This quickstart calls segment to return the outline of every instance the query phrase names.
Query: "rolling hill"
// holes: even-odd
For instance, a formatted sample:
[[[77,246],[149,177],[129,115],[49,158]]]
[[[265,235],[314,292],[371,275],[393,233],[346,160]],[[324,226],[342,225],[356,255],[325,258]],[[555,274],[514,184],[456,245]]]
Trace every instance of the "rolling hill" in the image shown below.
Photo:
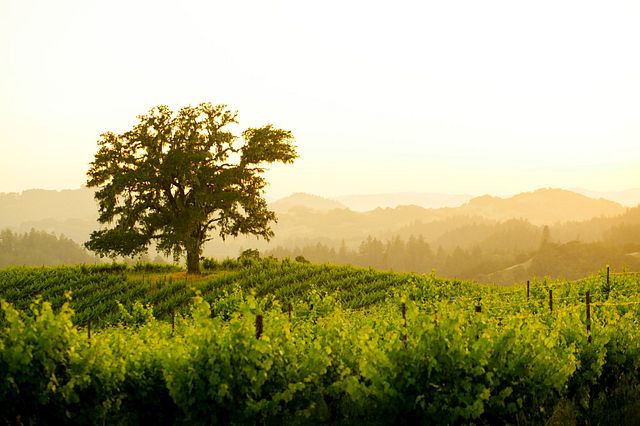
[[[521,193],[509,198],[494,197],[487,195],[474,198],[457,210],[463,214],[480,216],[492,219],[501,220],[516,218],[523,218],[535,224],[544,224],[549,225],[559,222],[580,221],[602,216],[614,216],[622,214],[626,211],[625,207],[615,202],[603,199],[594,199],[568,190],[546,188],[530,192]]]

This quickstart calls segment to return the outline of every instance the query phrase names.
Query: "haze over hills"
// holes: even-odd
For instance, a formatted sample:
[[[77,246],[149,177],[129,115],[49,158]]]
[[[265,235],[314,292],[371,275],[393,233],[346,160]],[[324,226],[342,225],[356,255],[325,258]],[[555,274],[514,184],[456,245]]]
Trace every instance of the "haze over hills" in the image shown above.
[[[615,216],[625,212],[626,208],[618,203],[603,199],[595,199],[566,190],[560,189],[545,188],[530,192],[521,193],[508,198],[503,198],[486,195],[473,198],[458,207],[440,208],[427,208],[414,204],[403,204],[392,207],[378,207],[360,213],[365,213],[369,216],[394,216],[400,220],[418,220],[456,216],[478,216],[494,220],[525,219],[535,224],[545,224],[550,225],[557,222],[578,221],[601,216]],[[321,197],[298,193],[275,202],[271,206],[281,211],[289,210],[295,207],[318,211],[327,212],[336,209],[346,208],[341,204]],[[370,197],[364,194],[363,199]],[[280,207],[286,205],[286,210]]]
[[[0,193],[0,226],[18,226],[27,222],[36,222],[48,219],[63,221],[70,219],[89,219],[96,221],[98,214],[98,207],[93,197],[94,190],[83,187],[82,188],[57,191],[53,190],[34,189],[26,190],[20,193]]]
[[[418,203],[398,203],[404,201],[426,199],[430,194],[388,194],[389,198],[384,202],[381,195],[358,195],[338,198],[341,202],[309,194],[297,193],[272,203],[272,208],[283,212],[295,207],[319,211],[329,211],[333,209],[344,209],[352,203],[356,204],[361,200],[365,200],[359,207],[377,200],[381,203],[361,213],[370,213],[377,210],[390,210],[405,209],[409,206],[416,207],[414,211],[417,215],[438,216],[461,215],[480,216],[491,219],[500,220],[515,218],[523,218],[538,224],[552,224],[558,222],[584,220],[600,216],[613,216],[624,213],[626,208],[620,204],[603,198],[596,199],[564,189],[545,188],[530,192],[521,193],[507,198],[485,195],[473,198],[465,195],[454,195],[446,196],[439,194],[441,201],[448,197],[452,204],[460,202],[457,206],[448,207],[430,208]],[[361,208],[348,208],[353,211],[360,212]]]
[[[310,194],[302,193],[295,193],[287,197],[282,198],[273,202],[269,203],[270,208],[277,212],[286,212],[292,209],[298,208],[302,208],[319,211],[328,211],[336,209],[346,209],[347,207],[343,204],[337,201]]]
[[[20,193],[0,193],[0,229],[9,228],[21,232],[28,232],[32,229],[40,230],[59,235],[63,235],[79,243],[86,241],[89,235],[97,227],[98,206],[93,197],[94,190],[83,187],[81,188],[58,191],[37,189],[27,190]]]
[[[627,209],[618,203],[602,199],[595,199],[569,191],[558,189],[542,189],[505,198],[486,196],[477,197],[458,207],[436,208],[426,208],[414,205],[378,208],[363,212],[348,209],[344,203],[309,194],[297,193],[271,203],[270,207],[278,213],[279,221],[274,227],[276,234],[275,240],[281,242],[289,240],[301,242],[312,239],[331,240],[337,238],[354,242],[371,235],[388,235],[413,225],[439,222],[437,228],[448,229],[443,224],[452,218],[457,225],[464,221],[463,217],[474,218],[473,222],[523,219],[537,225],[580,221],[602,216],[607,217],[623,214]],[[96,226],[97,206],[93,198],[93,190],[86,188],[72,190],[55,191],[45,190],[29,190],[22,193],[0,193],[0,228],[10,228],[20,231],[27,231],[32,228],[65,235],[79,242],[85,241]],[[250,236],[246,242],[256,240]],[[372,200],[368,195],[362,198]]]
[[[459,212],[463,214],[482,216],[491,219],[504,220],[512,218],[524,218],[535,224],[545,224],[549,225],[559,222],[584,220],[600,216],[615,216],[625,212],[626,208],[618,203],[603,199],[595,199],[566,190],[546,188],[530,192],[521,193],[509,198],[492,197],[488,195],[477,197],[460,207]]]
[[[601,198],[613,201],[627,207],[634,207],[640,205],[640,188],[628,189],[629,190],[608,192],[600,191],[594,191],[586,189],[578,188],[576,189],[571,189],[571,191],[585,195],[592,198]]]
[[[334,197],[336,200],[342,203],[352,210],[363,212],[373,210],[377,208],[393,208],[404,205],[414,205],[427,208],[457,207],[469,201],[474,196],[466,194],[421,193],[413,192],[401,192],[397,193],[367,194],[358,194]]]
[[[557,241],[569,241],[577,238],[592,241],[601,239],[605,229],[614,223],[614,219],[628,210],[615,203],[604,200],[596,200],[564,190],[545,189],[504,199],[486,196],[477,198],[458,208],[428,209],[416,206],[401,206],[394,208],[380,208],[366,212],[357,212],[341,209],[322,211],[302,208],[309,206],[300,205],[298,210],[293,209],[279,214],[279,221],[274,228],[276,235],[271,245],[302,246],[319,242],[335,247],[344,242],[347,247],[355,248],[369,236],[387,239],[397,236],[407,239],[413,236],[423,236],[434,248],[441,247],[451,251],[457,246],[470,248],[478,244],[489,244],[490,238],[508,240],[515,239],[511,249],[520,245],[529,249],[540,244],[540,226],[549,224]],[[266,248],[261,242],[240,240],[245,248],[250,243]],[[584,219],[592,219],[596,222],[589,222],[589,227],[583,224]],[[502,234],[502,237],[492,237],[494,233]],[[521,240],[509,235],[520,235]]]
[[[640,252],[640,208],[629,209],[609,200],[591,198],[574,192],[558,189],[542,189],[505,198],[486,196],[476,197],[457,207],[429,208],[413,205],[379,208],[363,212],[351,210],[338,201],[309,194],[297,193],[269,204],[276,211],[279,221],[272,226],[276,236],[269,242],[250,236],[230,238],[223,242],[215,239],[205,245],[203,255],[221,258],[237,256],[243,249],[256,248],[267,254],[293,257],[302,254],[313,262],[346,263],[387,269],[427,272],[435,269],[446,276],[507,283],[526,277],[548,274],[571,277],[587,274],[607,263],[640,267],[640,259],[635,253]],[[6,228],[27,233],[32,229],[67,236],[81,245],[98,226],[96,220],[97,210],[91,189],[82,188],[77,190],[57,191],[32,190],[19,194],[0,194],[0,229]]]

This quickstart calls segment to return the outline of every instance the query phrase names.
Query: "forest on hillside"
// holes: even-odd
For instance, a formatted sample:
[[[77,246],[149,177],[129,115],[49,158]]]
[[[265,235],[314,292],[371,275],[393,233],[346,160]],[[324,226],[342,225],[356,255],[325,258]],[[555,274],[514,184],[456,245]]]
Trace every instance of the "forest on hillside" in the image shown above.
[[[640,270],[640,207],[628,208],[606,200],[590,198],[563,190],[544,189],[504,199],[486,196],[476,198],[457,208],[425,208],[417,206],[402,206],[376,209],[366,212],[353,211],[335,201],[305,194],[297,194],[270,204],[279,219],[274,228],[275,236],[270,242],[252,237],[229,238],[224,241],[215,239],[204,246],[203,257],[233,258],[246,249],[257,249],[266,256],[295,258],[301,256],[314,263],[350,264],[387,270],[427,273],[435,270],[438,275],[489,282],[508,283],[544,276],[572,279],[588,275],[608,264],[618,269]],[[92,192],[85,188],[71,191],[26,191],[21,194],[0,194],[0,229],[5,229],[1,242],[0,265],[48,265],[97,261],[82,245],[97,226],[95,219],[96,208]],[[152,250],[144,260],[161,258]]]
[[[355,246],[349,246],[343,241],[338,245],[320,241],[293,247],[279,246],[265,252],[275,257],[293,257],[301,256],[312,262],[346,264],[407,272],[428,273],[435,270],[438,275],[479,281],[505,284],[543,277],[575,279],[594,273],[607,264],[618,270],[640,271],[640,208],[633,208],[623,215],[612,218],[596,218],[582,222],[571,222],[549,226],[536,226],[525,220],[510,220],[502,222],[493,222],[482,219],[462,218],[427,224],[417,223],[402,229],[396,235],[386,238],[369,236]]]
[[[54,265],[88,263],[95,263],[97,259],[71,239],[42,231],[32,230],[25,233],[18,233],[5,229],[0,231],[0,267],[20,265]]]
[[[632,245],[610,245],[602,242],[590,243],[575,241],[563,244],[547,243],[530,252],[496,252],[478,245],[469,250],[458,247],[451,252],[445,252],[441,247],[436,251],[421,237],[411,237],[407,240],[396,237],[385,241],[374,238],[369,238],[361,243],[357,249],[350,249],[343,245],[338,250],[321,243],[290,249],[280,247],[267,251],[267,255],[279,258],[296,258],[300,256],[314,263],[347,264],[392,271],[426,273],[434,272],[439,276],[472,280],[482,282],[506,284],[544,277],[574,279],[585,277],[596,272],[607,264],[617,270],[640,271],[640,244]]]
[[[63,235],[58,235],[44,231],[32,229],[27,232],[16,232],[9,229],[1,229],[0,234],[0,268],[12,266],[48,266],[82,264],[92,264],[110,262],[112,259],[102,258],[97,257],[73,240]],[[152,261],[159,264],[167,263],[168,259],[158,256],[141,255],[134,258],[121,258],[113,259],[128,264]]]

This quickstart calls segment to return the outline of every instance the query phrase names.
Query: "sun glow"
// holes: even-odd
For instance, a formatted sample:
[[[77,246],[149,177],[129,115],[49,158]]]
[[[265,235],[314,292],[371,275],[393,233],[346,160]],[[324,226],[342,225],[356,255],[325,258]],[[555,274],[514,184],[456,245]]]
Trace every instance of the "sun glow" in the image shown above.
[[[174,108],[204,101],[224,103],[239,111],[241,122],[271,124],[293,131],[301,156],[294,166],[274,168],[270,174],[270,191],[279,194],[301,191],[330,195],[361,192],[414,191],[511,193],[543,186],[572,187],[612,190],[639,186],[640,178],[640,103],[640,56],[633,54],[640,35],[640,6],[633,2],[540,2],[525,4],[502,1],[425,4],[417,2],[327,2],[311,5],[294,1],[213,3],[188,1],[179,7],[169,2],[90,2],[67,0],[55,3],[11,0],[0,5],[2,68],[0,111],[4,118],[0,130],[0,191],[15,191],[33,187],[62,188],[82,185],[100,133],[109,130],[120,132],[135,124],[135,117],[162,103]]]

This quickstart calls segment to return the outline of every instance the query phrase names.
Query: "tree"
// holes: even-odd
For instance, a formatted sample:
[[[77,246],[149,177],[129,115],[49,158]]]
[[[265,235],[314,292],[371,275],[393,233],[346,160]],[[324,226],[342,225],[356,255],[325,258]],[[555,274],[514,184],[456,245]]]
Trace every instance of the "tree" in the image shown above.
[[[138,116],[139,122],[130,130],[122,134],[104,133],[98,142],[99,148],[88,172],[87,186],[99,188],[94,195],[99,204],[99,222],[110,225],[92,233],[86,247],[102,256],[109,255],[133,256],[147,251],[153,241],[164,254],[173,254],[176,259],[185,253],[188,273],[199,273],[199,261],[203,245],[215,231],[221,238],[243,234],[251,234],[268,239],[274,235],[269,223],[276,220],[274,212],[268,210],[263,194],[267,183],[263,176],[266,165],[276,162],[292,163],[297,156],[291,132],[268,126],[244,130],[239,138],[229,130],[237,124],[237,112],[231,112],[226,106],[203,103],[195,107],[187,106],[174,113],[166,106],[155,107],[146,115]]]
[[[543,249],[547,247],[549,243],[550,239],[550,231],[549,226],[545,225],[542,231],[542,235],[541,240],[540,249]]]

